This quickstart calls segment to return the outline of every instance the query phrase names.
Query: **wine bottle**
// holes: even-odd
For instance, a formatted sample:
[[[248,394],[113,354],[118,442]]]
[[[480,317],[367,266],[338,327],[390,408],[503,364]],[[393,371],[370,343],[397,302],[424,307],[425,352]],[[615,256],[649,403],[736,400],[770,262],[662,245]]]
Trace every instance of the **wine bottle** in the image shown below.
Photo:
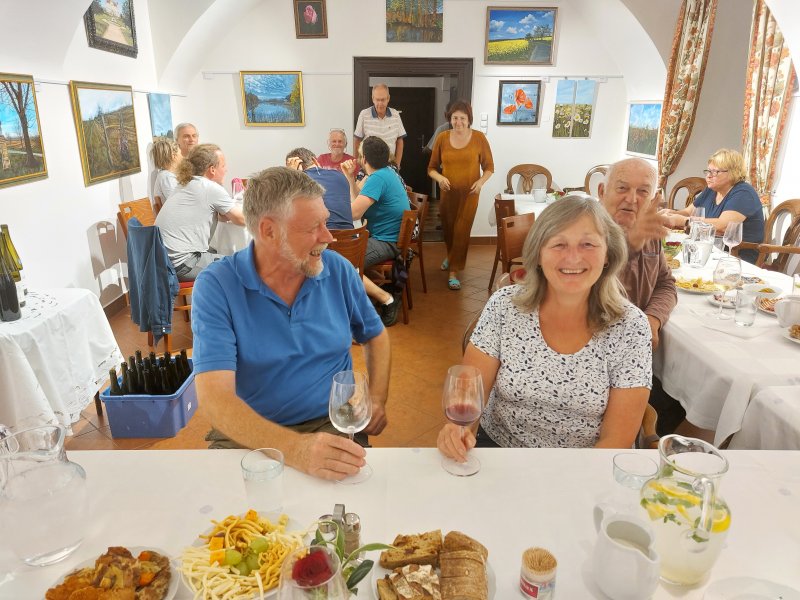
[[[21,311],[15,282],[12,275],[11,262],[7,255],[4,239],[0,241],[0,320],[5,321],[15,321],[21,318]]]
[[[162,394],[168,395],[174,393],[174,391],[170,383],[168,372],[166,367],[162,366],[159,370],[159,375],[161,386]]]
[[[174,388],[173,393],[179,389],[182,383],[182,381],[177,369],[178,357],[176,359],[170,362],[168,369],[171,382]]]
[[[131,370],[127,370],[122,372],[122,383],[121,387],[123,394],[134,394],[135,392],[131,382]]]
[[[20,307],[24,307],[26,301],[25,297],[28,293],[23,271],[23,266],[18,253],[11,238],[8,226],[5,223],[0,226],[0,234],[4,234],[8,250],[15,267],[15,275],[13,275],[17,289],[19,303]]]
[[[121,388],[118,381],[117,376],[116,370],[113,368],[109,370],[110,388],[110,395],[115,396],[120,396],[125,395]],[[126,363],[121,363],[123,364],[127,366]],[[123,373],[127,371],[125,370]]]
[[[153,389],[153,385],[152,372],[148,369],[144,369],[144,393],[148,395],[152,395],[155,393]]]
[[[181,359],[186,373],[187,378],[192,371],[192,367],[188,359],[187,351],[183,348],[180,352]]]

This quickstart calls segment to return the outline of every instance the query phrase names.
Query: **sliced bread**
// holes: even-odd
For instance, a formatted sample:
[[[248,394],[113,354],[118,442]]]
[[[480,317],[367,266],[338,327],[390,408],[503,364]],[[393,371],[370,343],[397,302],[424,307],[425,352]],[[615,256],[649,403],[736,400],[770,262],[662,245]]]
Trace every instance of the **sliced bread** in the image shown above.
[[[443,543],[441,529],[419,534],[405,535],[398,535],[393,543],[394,548],[381,552],[379,564],[386,569],[393,569],[411,564],[438,566],[438,559]]]
[[[440,585],[442,600],[488,600],[488,590],[485,584],[481,584],[472,578],[463,577],[440,578]]]
[[[458,550],[473,550],[479,552],[483,557],[484,561],[488,561],[488,549],[476,540],[461,532],[457,531],[451,531],[444,537],[443,546],[443,550],[447,551]]]

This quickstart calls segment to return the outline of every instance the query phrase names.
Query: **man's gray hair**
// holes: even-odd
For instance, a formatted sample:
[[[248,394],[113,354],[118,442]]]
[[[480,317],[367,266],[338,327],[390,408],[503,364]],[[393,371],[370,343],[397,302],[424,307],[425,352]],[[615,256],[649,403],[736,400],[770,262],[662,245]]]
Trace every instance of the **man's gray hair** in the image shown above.
[[[196,126],[188,122],[184,122],[177,125],[174,129],[174,136],[176,141],[180,134],[181,130],[188,127],[192,127],[199,136],[199,131]]]
[[[372,92],[374,92],[381,89],[385,89],[387,93],[387,95],[390,95],[390,91],[388,85],[384,83],[377,83],[379,84],[375,84],[372,88]]]
[[[658,176],[656,169],[652,164],[643,158],[635,157],[625,158],[610,165],[604,177],[603,182],[606,189],[608,189],[608,185],[613,179],[613,177],[620,168],[634,164],[643,166],[651,172],[654,186],[655,188]]]
[[[263,217],[271,217],[281,220],[288,218],[292,211],[294,200],[299,197],[322,197],[325,189],[303,172],[283,167],[272,167],[259,172],[249,179],[244,195],[243,210],[247,228],[253,237],[257,237],[259,223]]]
[[[285,159],[288,163],[289,158],[299,158],[304,169],[307,169],[315,166],[314,160],[317,158],[315,154],[307,148],[300,147],[294,149],[287,153]]]

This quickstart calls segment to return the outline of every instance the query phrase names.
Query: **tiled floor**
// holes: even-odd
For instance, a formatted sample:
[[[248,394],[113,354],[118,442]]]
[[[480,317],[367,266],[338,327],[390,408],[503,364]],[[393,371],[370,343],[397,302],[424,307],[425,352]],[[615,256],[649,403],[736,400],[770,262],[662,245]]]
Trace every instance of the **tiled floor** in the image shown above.
[[[444,245],[440,243],[425,243],[425,253],[428,294],[422,293],[418,261],[413,264],[411,278],[414,307],[409,314],[409,325],[403,325],[401,321],[389,330],[392,344],[392,371],[388,408],[388,425],[382,434],[370,439],[373,446],[434,446],[437,433],[444,421],[441,405],[441,388],[448,366],[460,363],[463,332],[488,299],[487,288],[495,250],[494,245],[472,245],[466,269],[460,274],[463,289],[457,292],[447,289],[447,273],[438,269],[444,257]],[[113,439],[105,416],[98,416],[93,403],[83,413],[81,420],[73,426],[74,436],[68,440],[67,449],[204,449],[208,445],[203,439],[209,427],[201,404],[189,424],[174,437],[165,439]],[[136,348],[146,350],[146,337],[131,321],[127,308],[109,320],[123,354],[128,357]],[[173,348],[191,347],[188,324],[179,319],[174,323]],[[354,368],[363,370],[363,358],[360,348],[353,347]]]

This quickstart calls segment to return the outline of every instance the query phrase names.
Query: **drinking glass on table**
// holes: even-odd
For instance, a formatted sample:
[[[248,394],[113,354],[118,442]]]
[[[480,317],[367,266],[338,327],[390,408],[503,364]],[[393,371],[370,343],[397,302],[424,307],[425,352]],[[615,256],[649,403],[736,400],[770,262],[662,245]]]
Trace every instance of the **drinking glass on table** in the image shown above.
[[[705,217],[705,206],[695,206],[692,211],[688,219],[689,223],[701,222]]]
[[[372,405],[369,395],[367,378],[365,374],[357,371],[348,370],[339,372],[334,375],[329,400],[329,417],[333,425],[338,431],[348,434],[352,442],[354,438],[354,434],[366,428],[372,418]],[[356,484],[367,480],[372,474],[372,468],[366,463],[357,474],[349,476],[338,482],[345,484]]]
[[[714,283],[723,288],[722,298],[720,302],[718,311],[712,311],[707,314],[721,320],[732,318],[730,316],[724,315],[722,310],[725,299],[725,295],[729,289],[734,289],[739,285],[741,277],[741,263],[738,258],[730,257],[724,257],[718,261],[713,274]]]
[[[723,237],[723,243],[728,246],[729,253],[732,249],[732,248],[742,243],[742,222],[732,222],[727,224]]]
[[[467,427],[478,421],[481,415],[484,397],[483,388],[483,382],[480,371],[475,367],[463,365],[449,367],[445,382],[442,400],[445,415],[449,421],[460,427],[462,440]],[[476,474],[480,469],[480,460],[469,454],[466,461],[462,463],[446,457],[442,458],[442,466],[449,473],[459,476],[468,476]]]

